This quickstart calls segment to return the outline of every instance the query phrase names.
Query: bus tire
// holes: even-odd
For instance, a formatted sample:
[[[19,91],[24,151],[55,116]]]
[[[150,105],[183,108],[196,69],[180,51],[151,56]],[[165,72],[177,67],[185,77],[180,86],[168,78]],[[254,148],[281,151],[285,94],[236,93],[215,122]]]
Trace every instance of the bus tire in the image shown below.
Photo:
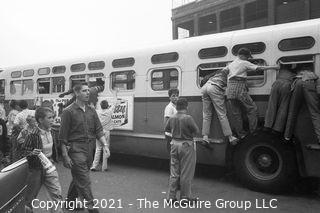
[[[258,191],[276,193],[280,193],[286,191],[291,188],[297,179],[297,169],[295,153],[293,147],[288,144],[284,144],[280,139],[262,132],[255,135],[250,135],[247,137],[236,147],[234,159],[234,166],[236,174],[239,179],[244,185],[253,190]]]

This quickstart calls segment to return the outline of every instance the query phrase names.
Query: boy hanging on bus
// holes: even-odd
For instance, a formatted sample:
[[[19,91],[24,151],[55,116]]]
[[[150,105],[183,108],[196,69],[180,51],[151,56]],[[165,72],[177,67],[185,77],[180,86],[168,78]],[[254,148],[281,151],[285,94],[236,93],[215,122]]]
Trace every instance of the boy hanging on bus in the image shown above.
[[[164,113],[164,124],[165,126],[168,120],[168,119],[177,113],[176,106],[177,101],[179,97],[179,90],[175,88],[170,88],[168,92],[170,102],[169,103],[165,108]],[[167,148],[169,154],[171,149],[170,150],[171,145],[170,144],[172,137],[170,132],[165,132],[165,136],[167,143]]]
[[[224,136],[228,137],[230,143],[234,145],[237,143],[238,139],[232,135],[232,130],[231,130],[227,116],[227,110],[225,104],[225,91],[227,84],[228,69],[217,70],[214,74],[208,74],[212,76],[208,80],[201,88],[203,107],[203,129],[202,127],[203,140],[208,143],[209,139],[210,127],[212,119],[213,106],[215,110],[221,125]]]
[[[304,99],[308,109],[311,116],[311,120],[317,137],[317,143],[309,147],[311,148],[320,149],[320,100],[319,95],[320,97],[320,80],[318,76],[312,71],[313,69],[312,65],[299,65],[298,69],[300,70],[293,83],[292,84],[292,96],[290,102],[287,121],[287,125],[285,131],[285,139],[290,140],[292,136],[295,125],[297,121],[297,116],[302,103]]]
[[[246,114],[248,118],[249,124],[249,128],[250,132],[254,132],[256,130],[258,117],[257,106],[253,101],[248,93],[247,81],[246,80],[248,71],[254,71],[272,69],[279,69],[279,66],[259,66],[252,63],[247,60],[252,58],[250,50],[247,48],[240,48],[237,54],[238,57],[225,68],[229,70],[227,91],[226,93],[228,101],[231,107],[231,111],[234,119],[234,124],[235,130],[237,134],[240,139],[244,138],[247,134],[243,128],[243,124],[241,110],[241,106],[246,110]]]
[[[194,174],[196,163],[196,153],[195,144],[193,138],[199,131],[199,129],[192,117],[192,116],[186,114],[187,112],[188,103],[185,98],[181,98],[177,100],[176,105],[177,113],[170,118],[167,122],[165,128],[165,132],[170,132],[172,136],[170,158],[170,173],[169,186],[168,199],[173,201],[177,200],[176,196],[179,185],[180,185],[180,199],[184,201],[194,201],[191,196],[191,184]]]
[[[283,133],[286,125],[287,119],[288,109],[291,96],[291,86],[293,79],[296,75],[296,69],[292,69],[293,65],[289,64],[281,64],[280,69],[275,82],[273,83],[268,103],[268,105],[265,117],[265,122],[264,126],[267,131],[272,130],[273,133],[279,136]]]

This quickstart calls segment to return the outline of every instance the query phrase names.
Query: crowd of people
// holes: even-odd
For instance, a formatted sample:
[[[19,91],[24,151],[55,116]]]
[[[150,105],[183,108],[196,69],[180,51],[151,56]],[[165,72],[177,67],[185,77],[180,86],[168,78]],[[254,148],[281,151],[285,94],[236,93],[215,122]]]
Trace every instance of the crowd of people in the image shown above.
[[[102,152],[102,171],[108,171],[107,159],[110,155],[110,131],[113,127],[111,117],[113,109],[106,100],[101,101],[101,110],[96,111],[94,107],[90,106],[90,89],[87,84],[83,83],[74,86],[72,91],[74,98],[61,114],[61,124],[59,132],[53,128],[54,111],[51,104],[44,102],[33,110],[29,110],[27,101],[10,101],[10,111],[7,116],[0,104],[0,114],[1,160],[2,164],[8,164],[26,156],[29,163],[28,187],[26,197],[27,211],[32,212],[32,200],[36,198],[42,185],[46,187],[48,199],[58,202],[63,200],[57,171],[44,169],[43,163],[39,157],[40,153],[53,162],[58,161],[59,151],[62,156],[64,166],[71,170],[72,180],[70,184],[67,197],[67,201],[74,201],[79,198],[87,201],[87,208],[90,213],[99,211],[93,208],[94,197],[91,188],[90,171],[97,171]],[[238,57],[226,67],[210,74],[204,78],[201,87],[203,106],[202,141],[208,144],[211,143],[210,132],[213,113],[217,115],[225,139],[232,145],[236,144],[247,135],[256,131],[258,118],[257,107],[248,92],[247,81],[247,72],[275,69],[279,70],[277,78],[272,87],[265,119],[265,131],[283,136],[285,140],[291,140],[298,112],[303,97],[309,110],[320,148],[320,103],[318,94],[320,89],[318,76],[312,72],[312,68],[304,65],[258,66],[249,61],[252,57],[249,49],[241,48],[238,52]],[[170,174],[167,200],[178,201],[177,193],[180,189],[180,198],[186,202],[190,202],[195,200],[191,192],[192,181],[196,165],[196,146],[194,138],[200,131],[192,116],[188,115],[188,102],[186,98],[179,98],[179,89],[170,89],[168,93],[170,101],[164,111],[164,132],[167,143],[167,149],[170,154]],[[243,116],[248,116],[249,128],[245,132],[242,120]],[[230,113],[234,119],[232,127],[227,116],[227,103],[230,107]],[[54,212],[63,212],[63,208],[57,208]]]

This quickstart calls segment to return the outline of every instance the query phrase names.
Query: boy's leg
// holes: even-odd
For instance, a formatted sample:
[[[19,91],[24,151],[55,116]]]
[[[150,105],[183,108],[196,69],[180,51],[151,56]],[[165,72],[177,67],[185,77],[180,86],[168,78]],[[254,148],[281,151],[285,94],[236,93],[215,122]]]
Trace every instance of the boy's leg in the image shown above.
[[[99,141],[97,139],[96,141],[96,147],[95,151],[94,160],[91,167],[92,170],[96,170],[98,166],[100,161],[100,157],[102,149],[102,147]]]
[[[210,132],[210,129],[212,117],[212,109],[213,111],[212,101],[210,97],[207,92],[207,85],[204,85],[201,90],[202,95],[203,109],[203,120],[202,131],[202,135],[209,136]]]
[[[106,153],[103,149],[103,154],[102,167],[102,171],[106,171],[108,168],[108,157],[106,157]],[[105,133],[105,135],[107,143],[108,148],[110,148],[110,133],[109,131]]]
[[[258,115],[257,107],[256,105],[250,96],[247,92],[243,92],[238,98],[242,105],[245,107],[248,119],[249,124],[249,128],[251,133],[255,131],[257,127]]]
[[[25,201],[26,199],[26,206],[28,206],[31,210],[32,208],[32,202],[37,196],[40,190],[42,181],[42,170],[30,169],[29,172],[27,179],[28,186],[27,187]]]
[[[47,190],[47,195],[50,200],[54,202],[57,206],[56,210],[55,208],[51,209],[51,212],[53,213],[57,212],[58,213],[63,213],[62,208],[62,204],[61,202],[63,198],[62,199],[61,186],[59,181],[58,172],[56,171],[54,171],[48,174],[45,174],[44,183],[45,186]]]
[[[268,106],[266,112],[265,118],[265,122],[264,126],[267,128],[272,128],[275,122],[277,113],[278,99],[278,94],[277,92],[279,88],[278,81],[276,81],[272,86],[272,87],[269,98],[268,102]]]
[[[176,195],[178,188],[180,177],[180,167],[178,151],[179,143],[175,143],[175,142],[171,145],[170,162],[170,171],[169,186],[168,199],[176,199]]]
[[[191,195],[191,190],[192,180],[194,176],[195,169],[196,163],[196,154],[195,145],[193,141],[185,141],[187,142],[183,142],[179,153],[181,158],[180,163],[181,170],[180,171],[180,179],[181,189],[180,198],[183,199],[188,199],[192,198]]]

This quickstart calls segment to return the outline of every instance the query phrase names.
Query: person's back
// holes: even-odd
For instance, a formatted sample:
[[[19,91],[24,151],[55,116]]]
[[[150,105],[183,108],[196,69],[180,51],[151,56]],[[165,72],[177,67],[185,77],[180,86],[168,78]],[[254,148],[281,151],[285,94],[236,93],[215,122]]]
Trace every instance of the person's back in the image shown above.
[[[177,114],[170,118],[166,124],[165,131],[171,132],[172,136],[170,156],[170,175],[169,186],[168,199],[176,200],[177,190],[180,185],[180,199],[192,200],[191,193],[191,184],[194,174],[196,162],[196,153],[195,144],[193,141],[193,137],[199,130],[196,124],[191,116],[186,114],[188,104],[186,98],[182,98],[177,101]]]
[[[171,128],[172,138],[178,140],[193,140],[193,138],[194,134],[198,131],[194,121],[192,117],[184,112],[178,111],[174,116],[170,118],[168,122],[169,122],[170,128]]]

